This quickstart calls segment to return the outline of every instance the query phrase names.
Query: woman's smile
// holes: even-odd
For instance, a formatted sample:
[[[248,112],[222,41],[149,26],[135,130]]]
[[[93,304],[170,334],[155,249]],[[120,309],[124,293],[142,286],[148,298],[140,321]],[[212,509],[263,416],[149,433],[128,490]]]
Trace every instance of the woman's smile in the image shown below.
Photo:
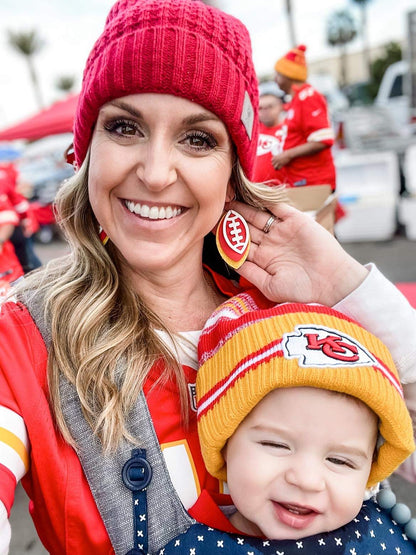
[[[143,218],[154,220],[159,220],[170,219],[178,216],[183,213],[186,208],[174,205],[161,205],[163,206],[152,205],[149,203],[141,203],[128,200],[124,200],[125,204],[127,208],[130,212],[139,216]]]

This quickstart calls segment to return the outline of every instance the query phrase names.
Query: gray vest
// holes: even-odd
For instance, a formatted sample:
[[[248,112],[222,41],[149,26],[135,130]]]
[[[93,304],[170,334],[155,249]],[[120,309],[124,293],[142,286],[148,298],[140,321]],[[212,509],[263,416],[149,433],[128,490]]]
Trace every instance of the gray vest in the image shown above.
[[[122,469],[124,464],[131,456],[132,445],[124,440],[113,455],[103,455],[100,445],[83,416],[79,399],[74,387],[65,378],[61,377],[60,386],[63,414],[69,429],[78,446],[78,455],[93,496],[106,528],[116,555],[125,555],[133,546],[134,527],[133,522],[133,504],[131,491],[126,488],[122,480]],[[140,447],[146,449],[146,455],[153,472],[152,479],[147,489],[149,547],[151,553],[157,551],[173,538],[184,531],[195,522],[186,512],[172,484],[151,419],[144,394],[142,391],[128,419],[128,429],[134,432],[135,436],[140,438]],[[43,314],[44,305],[42,297],[36,292],[31,291],[19,295],[19,300],[26,305],[48,348],[51,342],[50,327]]]

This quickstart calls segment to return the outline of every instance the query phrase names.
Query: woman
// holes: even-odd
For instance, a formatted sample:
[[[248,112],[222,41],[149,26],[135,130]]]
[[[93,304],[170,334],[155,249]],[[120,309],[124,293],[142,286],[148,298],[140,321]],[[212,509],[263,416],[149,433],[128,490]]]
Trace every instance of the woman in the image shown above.
[[[196,0],[119,0],[110,11],[104,30],[87,61],[74,129],[75,156],[80,171],[61,188],[56,201],[62,227],[71,247],[71,254],[29,277],[2,308],[0,319],[0,412],[6,447],[0,461],[0,497],[4,531],[17,480],[21,480],[31,500],[31,512],[41,539],[50,553],[125,553],[132,548],[144,552],[139,525],[143,519],[148,523],[148,550],[155,551],[193,522],[187,512],[203,488],[219,492],[222,486],[205,472],[199,448],[194,407],[197,339],[206,319],[223,300],[241,289],[233,274],[225,278],[202,263],[203,254],[210,265],[228,271],[225,265],[213,260],[208,241],[226,206],[238,209],[248,222],[252,239],[248,257],[239,272],[273,300],[312,300],[334,304],[367,279],[368,271],[352,259],[309,218],[284,205],[275,206],[276,190],[253,185],[246,179],[251,175],[257,141],[257,84],[247,29],[237,20]],[[142,508],[141,489],[144,480],[147,486],[147,505],[139,515],[132,508]],[[324,241],[328,257],[322,261],[316,256]],[[257,208],[261,204],[275,215]]]

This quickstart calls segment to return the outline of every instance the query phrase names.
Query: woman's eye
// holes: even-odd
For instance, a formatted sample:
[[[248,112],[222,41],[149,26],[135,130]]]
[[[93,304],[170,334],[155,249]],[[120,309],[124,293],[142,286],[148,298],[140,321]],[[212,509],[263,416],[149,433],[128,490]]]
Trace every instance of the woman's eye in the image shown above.
[[[207,133],[203,132],[191,132],[186,135],[184,142],[189,145],[192,149],[197,150],[210,150],[214,148],[217,144],[217,143],[213,136]]]
[[[338,466],[346,466],[350,468],[354,468],[354,466],[350,461],[335,457],[328,457],[328,461]]]
[[[104,128],[110,133],[115,134],[121,136],[133,136],[140,133],[140,129],[136,123],[132,121],[121,119],[115,120],[109,122],[104,125]]]

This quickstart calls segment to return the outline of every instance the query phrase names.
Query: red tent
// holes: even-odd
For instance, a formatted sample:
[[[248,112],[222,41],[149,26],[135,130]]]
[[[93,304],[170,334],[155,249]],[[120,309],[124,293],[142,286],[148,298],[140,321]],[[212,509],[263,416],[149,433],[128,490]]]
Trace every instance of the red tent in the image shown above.
[[[33,140],[42,138],[51,135],[72,132],[75,112],[78,98],[78,94],[72,94],[62,101],[57,101],[48,108],[41,110],[40,112],[17,124],[0,131],[0,141],[9,141],[17,139],[29,139]]]

